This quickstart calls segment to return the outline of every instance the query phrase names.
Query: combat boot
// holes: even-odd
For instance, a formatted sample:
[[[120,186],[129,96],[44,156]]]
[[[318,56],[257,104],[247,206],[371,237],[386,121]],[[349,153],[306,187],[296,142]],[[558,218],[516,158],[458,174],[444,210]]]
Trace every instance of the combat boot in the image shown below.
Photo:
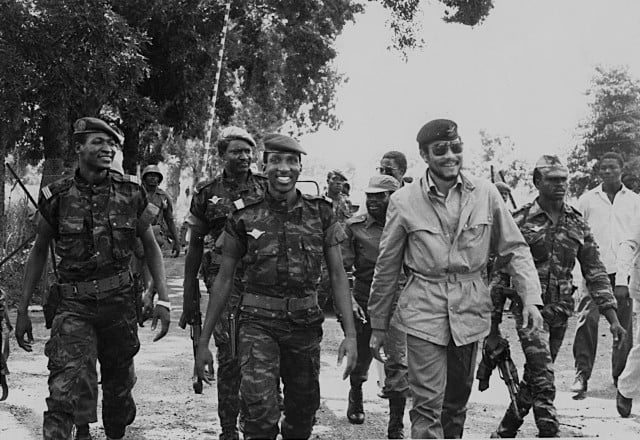
[[[404,397],[389,398],[390,417],[388,425],[388,439],[404,439],[403,424],[404,413],[406,401]]]
[[[348,402],[347,416],[350,423],[355,424],[363,424],[364,422],[365,416],[363,408],[363,397],[362,390],[361,386],[352,386],[349,393]]]
[[[221,433],[219,436],[219,440],[239,440],[239,434],[238,430],[234,427],[233,429],[225,428],[223,428]]]

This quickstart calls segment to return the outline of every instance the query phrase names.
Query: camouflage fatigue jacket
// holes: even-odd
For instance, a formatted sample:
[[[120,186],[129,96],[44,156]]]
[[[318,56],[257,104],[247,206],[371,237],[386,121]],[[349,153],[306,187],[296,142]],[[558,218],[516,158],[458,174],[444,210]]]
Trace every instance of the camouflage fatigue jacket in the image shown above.
[[[195,188],[190,207],[188,221],[193,231],[205,235],[210,234],[213,244],[223,231],[227,218],[231,213],[244,206],[243,199],[249,199],[253,196],[263,194],[266,186],[266,178],[260,175],[249,173],[247,181],[242,183],[227,179],[224,170],[222,174],[209,181],[200,183]]]
[[[277,201],[267,194],[245,201],[246,206],[231,215],[225,228],[223,254],[242,260],[245,271],[247,292],[281,298],[301,298],[315,294],[321,271],[321,265],[324,259],[324,248],[337,245],[345,239],[344,231],[336,219],[329,203],[321,197],[301,194],[298,190],[296,203],[288,209],[285,201]],[[313,312],[317,317],[323,313],[317,306]]]
[[[166,192],[160,188],[156,188],[156,190],[152,193],[147,192],[147,196],[149,203],[153,204],[159,208],[158,215],[154,219],[152,225],[157,225],[162,223],[164,217],[164,213],[167,212],[171,218],[173,215],[173,205],[169,196]]]
[[[116,172],[110,172],[101,184],[92,185],[76,171],[75,175],[63,178],[43,188],[39,196],[39,213],[55,232],[55,252],[61,258],[58,266],[60,282],[86,281],[105,278],[123,271],[128,270],[130,261],[136,241],[137,228],[149,226],[157,214],[157,207],[148,203],[146,193],[135,176],[123,175]]]
[[[565,319],[573,313],[574,308],[572,274],[576,259],[580,262],[580,266],[590,294],[601,312],[611,308],[617,308],[606,270],[600,258],[598,247],[588,225],[579,211],[565,203],[563,211],[557,223],[553,223],[549,215],[541,207],[536,200],[523,206],[512,215],[530,248],[538,274],[542,290],[542,299],[545,306],[552,305],[554,313]],[[492,282],[493,287],[509,287],[511,278],[502,268],[494,272]]]
[[[350,203],[347,197],[343,194],[339,194],[338,199],[334,200],[325,192],[324,196],[327,200],[331,202],[333,207],[333,211],[338,221],[344,224],[345,221],[351,217],[351,212]]]

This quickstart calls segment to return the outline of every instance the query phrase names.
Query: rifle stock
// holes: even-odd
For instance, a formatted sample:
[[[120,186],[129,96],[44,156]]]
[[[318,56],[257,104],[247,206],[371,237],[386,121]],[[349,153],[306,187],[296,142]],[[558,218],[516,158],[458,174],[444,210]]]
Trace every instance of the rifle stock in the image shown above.
[[[196,294],[193,299],[194,313],[192,318],[189,323],[191,329],[190,334],[192,341],[194,361],[194,367],[192,379],[192,385],[193,389],[196,394],[202,394],[203,390],[203,381],[198,377],[195,364],[198,351],[198,345],[202,331],[202,316],[200,306],[200,301],[201,295],[199,287],[198,285],[196,288]]]

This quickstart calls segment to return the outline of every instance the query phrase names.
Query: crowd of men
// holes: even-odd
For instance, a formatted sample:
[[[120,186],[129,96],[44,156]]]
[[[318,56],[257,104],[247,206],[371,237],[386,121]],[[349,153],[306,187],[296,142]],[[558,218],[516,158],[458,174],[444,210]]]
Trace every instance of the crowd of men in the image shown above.
[[[505,203],[510,189],[462,172],[464,147],[456,122],[436,118],[420,128],[417,135],[418,150],[428,170],[413,182],[406,178],[407,158],[399,151],[386,152],[364,191],[365,207],[356,213],[345,192],[346,176],[338,170],[329,173],[325,195],[305,195],[296,188],[306,151],[293,137],[272,133],[262,136],[264,168],[260,174],[251,172],[257,141],[241,127],[223,128],[215,145],[224,168],[219,175],[197,185],[192,194],[188,222],[191,230],[185,262],[182,325],[196,320],[199,302],[198,277],[202,272],[210,295],[205,320],[197,345],[195,375],[210,384],[215,363],[209,345],[212,334],[217,348],[217,386],[221,439],[307,438],[311,436],[320,402],[320,347],[325,303],[330,295],[345,336],[338,349],[339,362],[346,358],[343,379],[350,378],[346,416],[351,424],[366,423],[362,389],[374,357],[384,364],[385,380],[381,394],[389,403],[387,438],[404,438],[403,413],[410,397],[411,438],[462,438],[479,345],[494,346],[502,337],[500,325],[506,297],[510,300],[526,362],[516,396],[491,437],[514,437],[531,408],[541,437],[557,437],[560,432],[555,405],[554,363],[574,309],[574,291],[579,283],[578,322],[574,345],[577,378],[571,389],[579,397],[586,394],[596,352],[599,314],[606,316],[613,339],[612,378],[618,389],[616,405],[621,417],[629,417],[633,398],[640,396],[640,346],[632,344],[632,298],[640,302],[640,196],[622,184],[622,157],[609,152],[598,160],[602,184],[582,196],[576,209],[566,203],[568,170],[555,155],[543,155],[531,173],[538,196],[513,213]],[[18,345],[29,352],[33,348],[28,307],[52,243],[58,258],[56,278],[46,305],[51,333],[44,352],[49,358],[49,393],[43,425],[44,439],[69,439],[75,425],[75,439],[90,440],[89,424],[97,421],[98,359],[103,396],[102,418],[107,439],[121,439],[137,414],[131,391],[136,381],[133,359],[140,346],[137,334],[140,309],[162,325],[155,341],[167,334],[171,312],[160,247],[166,240],[158,225],[164,218],[175,256],[181,252],[170,199],[158,186],[163,175],[155,165],[144,169],[140,180],[123,173],[118,163],[123,140],[121,132],[100,119],[85,117],[73,124],[77,172],[41,189],[37,238],[28,260],[16,327]],[[130,268],[146,273],[143,303],[137,305]],[[580,264],[582,283],[572,280],[576,259]],[[351,288],[346,273],[354,274]]]

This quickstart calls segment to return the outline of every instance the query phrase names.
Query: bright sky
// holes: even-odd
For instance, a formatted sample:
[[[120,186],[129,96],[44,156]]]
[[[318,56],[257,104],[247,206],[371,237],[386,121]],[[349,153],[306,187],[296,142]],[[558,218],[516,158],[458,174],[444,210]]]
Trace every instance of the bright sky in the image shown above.
[[[330,167],[346,168],[349,163],[356,165],[355,188],[362,188],[375,169],[382,154],[391,149],[398,149],[420,163],[407,173],[417,177],[425,167],[418,155],[415,136],[420,127],[431,119],[444,117],[456,120],[467,149],[479,147],[479,130],[484,129],[491,134],[510,136],[525,159],[532,163],[543,153],[564,153],[574,138],[578,124],[588,113],[586,90],[598,64],[609,66],[629,65],[631,74],[640,79],[640,0],[494,0],[495,6],[487,20],[475,28],[441,21],[444,9],[439,2],[422,0],[424,48],[411,53],[406,64],[399,54],[389,50],[391,32],[385,24],[388,14],[376,3],[370,4],[365,14],[357,17],[357,22],[347,27],[337,42],[338,56],[334,65],[350,79],[337,93],[336,114],[344,123],[338,132],[326,128],[301,138],[301,144],[310,152],[304,161],[325,163]]]

